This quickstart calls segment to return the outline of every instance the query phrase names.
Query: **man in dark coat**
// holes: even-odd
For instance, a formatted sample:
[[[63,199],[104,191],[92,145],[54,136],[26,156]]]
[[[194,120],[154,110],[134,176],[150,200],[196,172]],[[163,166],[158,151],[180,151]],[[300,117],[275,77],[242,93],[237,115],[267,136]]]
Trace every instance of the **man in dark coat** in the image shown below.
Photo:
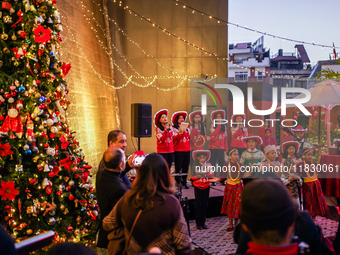
[[[108,244],[108,240],[107,238],[108,232],[105,231],[102,226],[102,221],[109,213],[122,196],[130,189],[130,185],[126,184],[121,176],[122,171],[124,170],[126,164],[124,151],[119,148],[109,148],[104,152],[102,161],[104,169],[98,171],[97,176],[96,182],[97,198],[100,211],[100,223],[97,243],[97,247],[102,249],[107,249]]]

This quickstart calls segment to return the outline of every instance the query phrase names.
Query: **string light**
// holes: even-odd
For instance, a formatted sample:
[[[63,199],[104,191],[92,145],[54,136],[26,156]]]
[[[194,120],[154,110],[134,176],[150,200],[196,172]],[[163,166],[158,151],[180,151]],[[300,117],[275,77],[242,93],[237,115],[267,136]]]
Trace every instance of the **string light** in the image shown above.
[[[216,57],[218,59],[227,61],[228,59],[228,57],[223,57],[219,56],[215,53],[210,52],[206,50],[202,47],[199,47],[192,43],[181,37],[176,35],[177,34],[172,33],[165,28],[156,24],[149,18],[144,17],[144,16],[139,14],[131,9],[127,6],[126,5],[124,9],[129,11],[130,14],[134,14],[134,16],[139,17],[143,20],[146,21],[154,27],[160,29],[164,33],[177,39],[182,41],[198,50],[204,51],[203,52],[208,55]]]
[[[217,20],[217,24],[218,23],[222,22],[227,24],[228,25],[236,26],[237,28],[241,28],[249,31],[258,33],[263,35],[270,36],[274,39],[280,39],[285,40],[296,43],[305,44],[309,45],[323,47],[332,48],[334,47],[333,46],[318,44],[317,45],[314,41],[310,42],[306,42],[304,41],[287,38],[283,36],[279,36],[265,32],[259,31],[257,28],[253,29],[246,26],[244,26],[230,22],[227,21],[214,16],[201,11],[196,9],[181,2],[177,0],[173,0],[176,4],[176,6],[181,5],[188,9],[190,9],[193,11],[190,13],[196,13],[194,12],[200,13],[203,15],[201,16],[206,16],[210,18],[210,19],[214,19]],[[338,48],[339,49],[340,47],[335,47],[333,48]]]
[[[131,83],[136,86],[145,88],[151,86],[163,91],[171,91],[176,89],[182,85],[186,81],[198,76],[199,75],[190,76],[184,75],[186,76],[180,76],[176,78],[181,79],[182,79],[182,83],[181,81],[177,86],[171,88],[163,89],[165,88],[156,87],[153,83],[158,79],[172,79],[173,77],[155,75],[150,77],[144,76],[137,77],[132,75],[128,76],[112,58],[113,62],[113,63],[118,70],[119,70],[126,80],[126,83],[121,86],[117,87],[110,84],[103,79],[101,75],[95,69],[84,53],[84,51],[81,47],[77,42],[74,35],[70,30],[70,29],[66,24],[65,26],[69,31],[67,33],[71,35],[72,39],[70,39],[66,37],[64,37],[64,39],[68,39],[72,41],[80,51],[81,53],[92,70],[104,84],[110,87],[117,89],[121,89],[125,87],[130,83]],[[132,78],[143,78],[150,79],[152,80],[145,85],[140,84],[132,80]],[[216,74],[206,81],[208,81],[214,79],[218,76]]]

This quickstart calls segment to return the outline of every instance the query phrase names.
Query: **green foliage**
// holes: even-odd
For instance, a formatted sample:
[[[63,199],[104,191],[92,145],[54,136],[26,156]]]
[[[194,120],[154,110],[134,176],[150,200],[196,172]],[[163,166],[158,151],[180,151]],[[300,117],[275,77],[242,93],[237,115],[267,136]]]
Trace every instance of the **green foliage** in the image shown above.
[[[327,68],[323,70],[321,70],[321,71],[317,73],[316,78],[319,79],[323,79],[321,80],[326,79],[326,80],[328,79],[332,79],[338,81],[340,81],[340,73],[338,72],[336,72],[328,68]],[[340,59],[335,60],[340,64]]]

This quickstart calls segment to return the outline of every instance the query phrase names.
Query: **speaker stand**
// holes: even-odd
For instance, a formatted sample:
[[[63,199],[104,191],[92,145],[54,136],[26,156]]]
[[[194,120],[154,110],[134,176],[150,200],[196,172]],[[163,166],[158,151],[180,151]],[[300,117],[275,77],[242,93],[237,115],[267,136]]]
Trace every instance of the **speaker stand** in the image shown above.
[[[138,135],[138,151],[140,151],[140,137]]]

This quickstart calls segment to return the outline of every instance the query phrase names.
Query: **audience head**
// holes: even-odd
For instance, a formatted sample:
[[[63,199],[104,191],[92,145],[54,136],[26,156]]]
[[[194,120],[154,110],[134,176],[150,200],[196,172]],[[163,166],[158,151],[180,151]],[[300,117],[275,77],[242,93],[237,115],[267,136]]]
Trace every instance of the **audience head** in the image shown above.
[[[242,191],[241,212],[241,221],[245,230],[250,233],[253,242],[261,245],[272,246],[277,246],[286,245],[290,243],[297,214],[297,208],[292,199],[287,188],[285,186],[280,180],[272,179],[257,179],[247,184]]]
[[[274,161],[275,160],[277,156],[276,149],[273,145],[267,145],[264,149],[264,151],[266,158],[270,160],[270,161]]]
[[[162,193],[166,193],[170,194],[174,193],[173,186],[173,180],[170,175],[170,171],[166,162],[162,156],[156,153],[151,153],[145,157],[144,161],[138,170],[138,174],[136,179],[132,186],[132,190],[127,195],[128,202],[135,206],[136,208],[143,209],[147,210],[153,208],[153,203],[150,199],[158,194],[160,198],[164,198],[163,197]]]
[[[51,249],[50,248],[46,255],[76,255],[74,254],[81,255],[96,255],[97,253],[91,248],[83,244],[77,243],[65,242],[67,243],[60,243],[53,245]]]
[[[108,138],[107,140],[109,149],[110,148],[119,148],[123,150],[125,152],[127,145],[127,139],[125,133],[120,130],[113,130],[108,134]]]
[[[294,135],[291,130],[287,127],[283,127],[282,130],[284,135],[286,136],[290,135],[294,136]]]
[[[269,122],[268,121],[264,121],[264,126],[266,129],[269,125]]]
[[[302,157],[305,161],[312,162],[313,156],[313,152],[312,148],[307,148],[303,150]]]
[[[125,169],[125,164],[126,164],[124,151],[122,149],[116,148],[109,148],[104,152],[103,157],[103,161],[105,170],[120,172]]]
[[[273,134],[272,133],[271,129],[267,128],[269,129],[265,129],[265,133],[266,137],[270,138],[269,137]]]
[[[238,161],[239,157],[239,153],[237,149],[235,148],[231,148],[228,153],[228,156],[231,161],[236,162]]]

